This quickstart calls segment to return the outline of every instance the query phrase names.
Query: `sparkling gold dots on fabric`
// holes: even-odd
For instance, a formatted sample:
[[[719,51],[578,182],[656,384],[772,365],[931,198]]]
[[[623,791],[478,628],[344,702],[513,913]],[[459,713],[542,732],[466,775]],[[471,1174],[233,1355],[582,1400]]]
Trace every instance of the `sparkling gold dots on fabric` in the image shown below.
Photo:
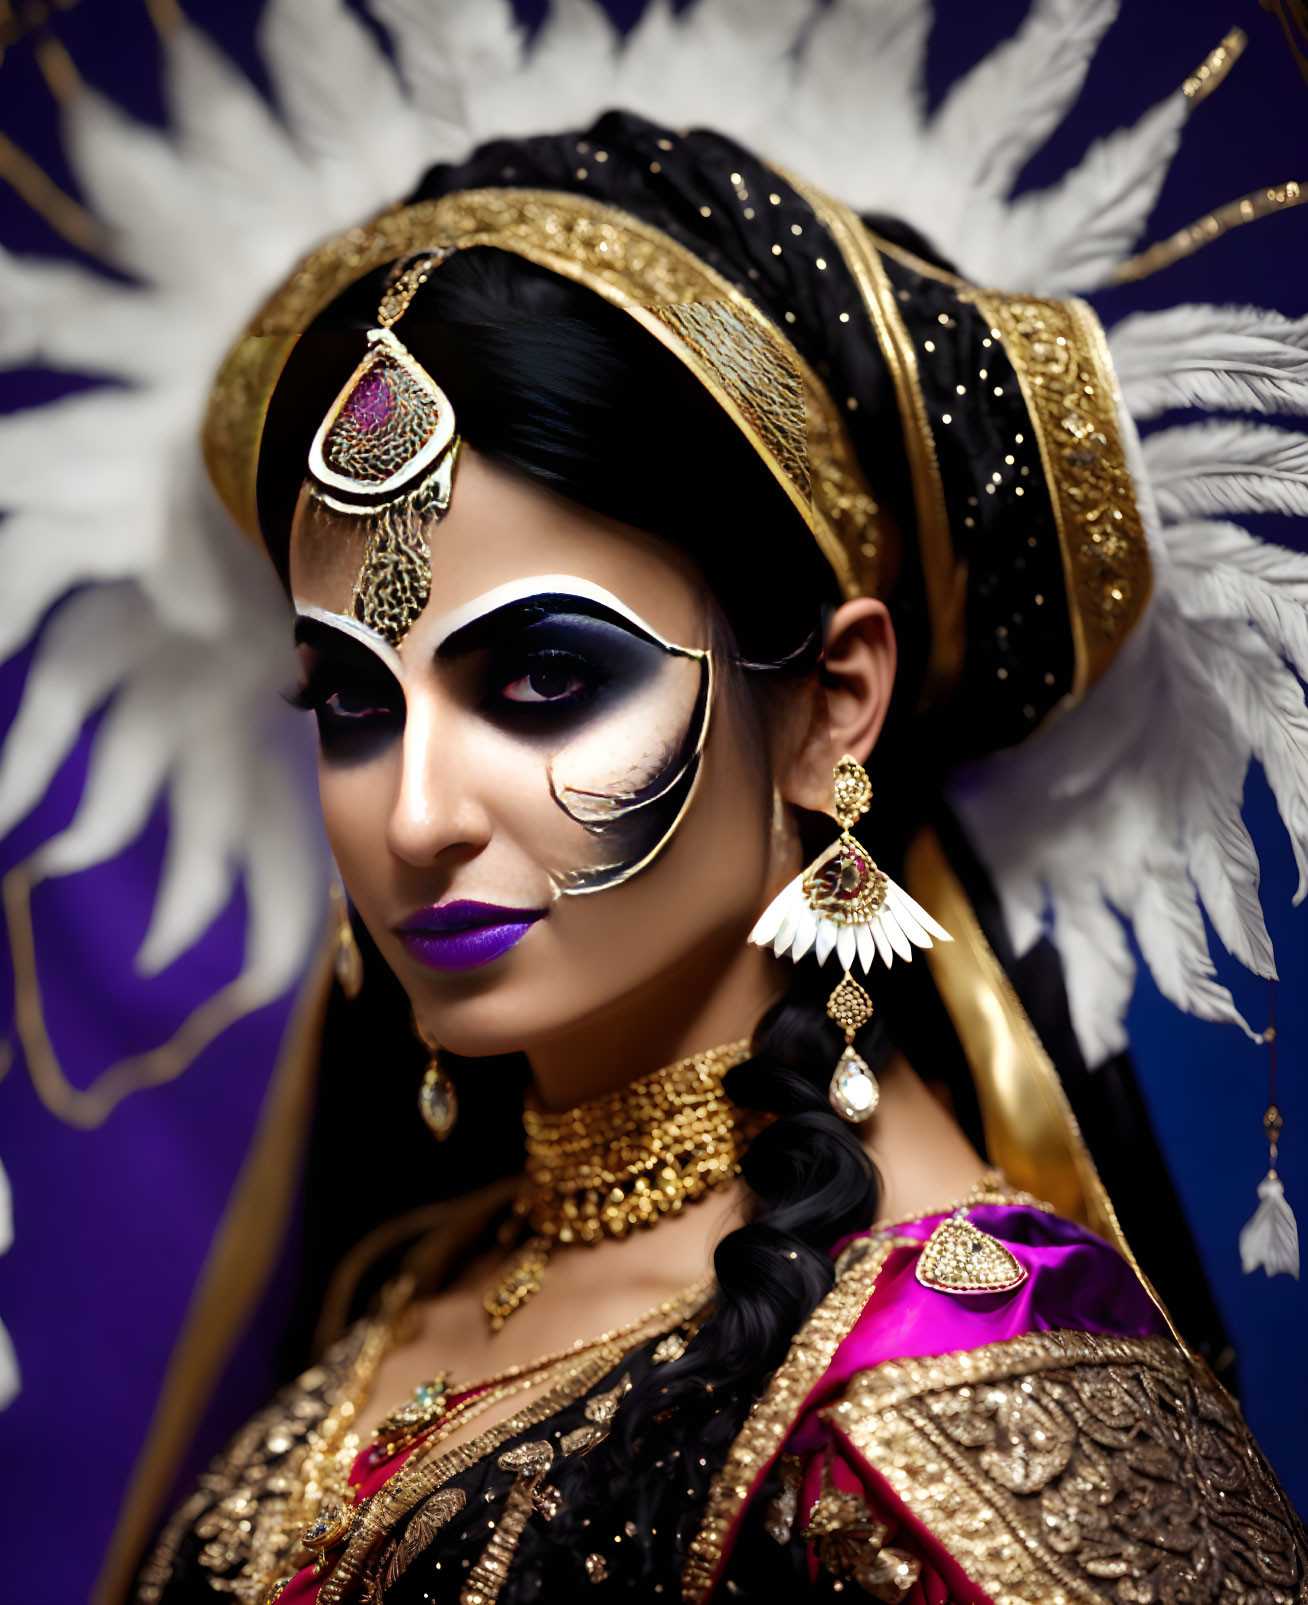
[[[689,1547],[689,1558],[682,1574],[682,1598],[686,1605],[694,1605],[707,1598],[720,1572],[728,1537],[752,1491],[785,1442],[806,1399],[824,1375],[838,1347],[861,1315],[896,1239],[887,1237],[870,1243],[861,1254],[846,1261],[844,1273],[797,1334],[786,1357],[774,1375],[764,1395],[755,1403],[710,1488],[699,1528]]]
[[[1074,695],[1079,696],[1101,675],[1145,609],[1151,585],[1148,551],[1118,427],[1116,385],[1100,326],[1089,308],[1079,301],[1064,302],[962,290],[998,332],[1019,381],[1040,450],[1062,552],[1076,652]]]
[[[1191,1605],[1285,1605],[1308,1598],[1308,1540],[1232,1402],[1200,1361],[1192,1361],[1167,1338],[1120,1338],[1065,1331],[1043,1332],[940,1358],[887,1363],[857,1376],[824,1417],[996,1605],[1060,1605],[1064,1602],[1187,1602]]]

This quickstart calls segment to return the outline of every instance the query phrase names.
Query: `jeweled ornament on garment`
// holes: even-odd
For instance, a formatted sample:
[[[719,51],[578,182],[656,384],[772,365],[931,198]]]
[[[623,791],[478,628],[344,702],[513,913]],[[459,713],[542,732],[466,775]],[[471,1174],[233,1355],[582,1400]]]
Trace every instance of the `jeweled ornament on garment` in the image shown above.
[[[954,1294],[984,1294],[1013,1290],[1027,1280],[1027,1270],[1001,1241],[975,1227],[961,1212],[941,1222],[927,1239],[916,1265],[915,1277],[923,1287]]]

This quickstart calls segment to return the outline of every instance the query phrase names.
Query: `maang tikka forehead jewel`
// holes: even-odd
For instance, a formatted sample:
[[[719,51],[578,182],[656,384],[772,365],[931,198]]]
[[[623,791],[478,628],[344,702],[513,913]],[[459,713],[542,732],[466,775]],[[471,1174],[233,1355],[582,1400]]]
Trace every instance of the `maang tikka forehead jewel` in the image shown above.
[[[368,334],[369,349],[327,412],[312,442],[307,463],[315,495],[334,512],[364,518],[371,530],[351,599],[351,613],[397,647],[425,606],[430,593],[431,561],[422,521],[442,517],[448,509],[459,444],[454,409],[447,395],[393,332],[415,296],[449,251],[430,252],[395,265],[379,304],[376,325]]]
[[[851,973],[856,960],[866,974],[878,955],[889,968],[896,954],[910,962],[914,946],[929,949],[934,940],[951,941],[949,934],[876,864],[851,830],[871,802],[872,786],[859,760],[847,754],[835,765],[833,813],[841,832],[836,840],[776,897],[751,931],[749,941],[798,962],[811,950],[821,966],[834,950],[844,972],[828,1000],[827,1013],[844,1032],[846,1046],[833,1072],[829,1090],[832,1105],[842,1117],[855,1124],[874,1113],[880,1090],[868,1065],[854,1048],[855,1035],[873,1016],[873,1001]]]

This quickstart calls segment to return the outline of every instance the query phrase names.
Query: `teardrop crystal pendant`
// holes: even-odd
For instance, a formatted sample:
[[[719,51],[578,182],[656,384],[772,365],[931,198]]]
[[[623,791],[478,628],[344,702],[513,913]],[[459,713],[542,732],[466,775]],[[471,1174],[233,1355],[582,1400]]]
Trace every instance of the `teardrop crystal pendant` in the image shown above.
[[[870,1020],[874,1011],[872,999],[847,970],[829,997],[826,1009],[828,1015],[844,1032],[846,1045],[833,1073],[829,1087],[829,1098],[835,1111],[850,1123],[858,1123],[872,1116],[879,1101],[879,1086],[867,1063],[853,1046],[856,1032]]]
[[[444,1141],[453,1129],[458,1117],[458,1098],[453,1082],[441,1066],[438,1057],[433,1056],[427,1066],[419,1091],[419,1106],[423,1119],[438,1141]]]
[[[1003,1243],[974,1226],[963,1217],[955,1216],[939,1223],[926,1242],[916,1265],[916,1278],[923,1287],[954,1294],[984,1294],[1014,1289],[1027,1279],[1027,1271]]]
[[[837,1064],[830,1083],[829,1095],[832,1106],[847,1122],[858,1123],[870,1117],[876,1109],[880,1095],[879,1086],[867,1063],[850,1045],[843,1052]]]

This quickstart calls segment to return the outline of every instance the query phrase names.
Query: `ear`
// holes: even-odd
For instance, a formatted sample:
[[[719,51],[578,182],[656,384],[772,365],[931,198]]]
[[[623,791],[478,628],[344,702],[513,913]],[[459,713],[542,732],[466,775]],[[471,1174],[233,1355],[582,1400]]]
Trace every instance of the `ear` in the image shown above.
[[[887,608],[880,600],[862,598],[841,605],[829,620],[822,666],[808,730],[776,782],[784,801],[812,811],[829,812],[833,801],[833,771],[838,760],[847,753],[864,763],[876,743],[889,707],[897,665],[896,641]]]

